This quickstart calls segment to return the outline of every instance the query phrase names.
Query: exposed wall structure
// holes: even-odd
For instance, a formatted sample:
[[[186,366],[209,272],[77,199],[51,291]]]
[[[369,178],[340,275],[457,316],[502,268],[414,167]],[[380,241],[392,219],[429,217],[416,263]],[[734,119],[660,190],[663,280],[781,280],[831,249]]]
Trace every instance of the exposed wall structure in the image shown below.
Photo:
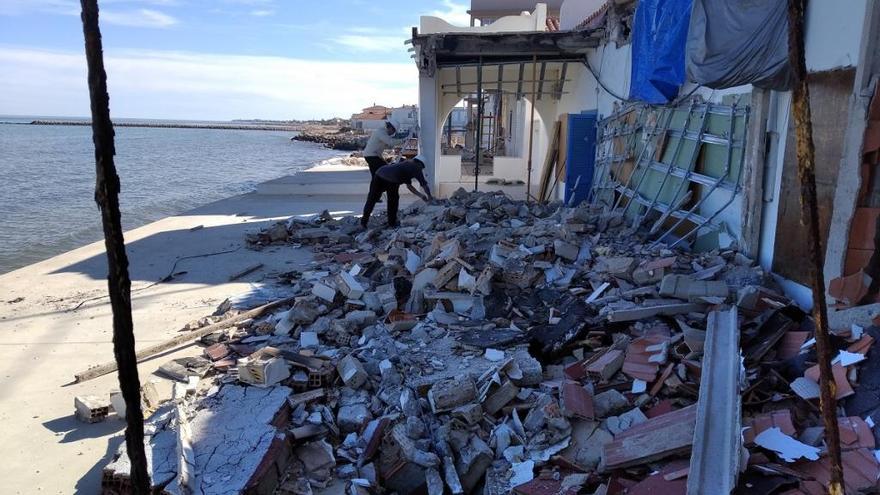
[[[845,131],[848,120],[847,104],[851,95],[855,71],[850,69],[810,74],[809,79],[813,125],[813,137],[816,153],[816,175],[821,243],[823,250],[827,243],[832,214],[832,207],[843,148]],[[793,122],[789,122],[784,144],[785,148],[779,193],[778,221],[775,231],[776,240],[772,268],[775,273],[804,285],[809,283],[808,275],[803,268],[803,263],[808,255],[807,233],[800,223],[800,184],[797,173]]]
[[[859,33],[860,44],[858,50],[859,57],[848,111],[849,119],[846,130],[843,154],[839,169],[833,206],[833,212],[825,261],[825,275],[826,283],[842,275],[849,241],[849,233],[862,180],[860,173],[862,146],[866,125],[867,113],[880,65],[880,10],[874,1],[866,4],[861,28],[853,30]],[[854,50],[850,47],[847,51],[850,55]],[[808,44],[808,61],[810,53]]]
[[[823,163],[838,161],[841,166],[827,165],[823,170],[829,176],[819,181],[828,205],[823,225],[830,225],[826,262],[826,280],[841,275],[847,247],[847,237],[860,183],[859,171],[861,143],[873,76],[877,71],[877,34],[880,30],[878,8],[866,0],[854,0],[845,5],[829,0],[810,1],[807,14],[806,60],[811,73],[858,67],[851,87],[856,91],[847,111],[840,111],[847,96],[846,83],[838,80],[830,100],[818,103],[827,105],[828,119],[816,126],[818,146],[833,145],[819,151]],[[750,107],[755,119],[750,122],[742,178],[743,194],[715,220],[726,225],[735,239],[768,270],[774,267],[774,260],[801,258],[787,243],[777,242],[777,232],[790,232],[793,237],[800,235],[800,224],[789,220],[795,218],[797,197],[792,188],[794,170],[785,164],[791,150],[786,138],[788,128],[790,93],[754,89],[749,85],[717,91],[685,84],[680,93],[715,103],[730,103],[735,97]],[[522,153],[522,161],[502,163],[498,173],[512,178],[531,158],[533,183],[539,178],[554,124],[568,114],[595,111],[601,118],[610,115],[624,103],[630,93],[631,52],[628,19],[614,2],[568,0],[562,5],[560,22],[563,27],[587,26],[590,30],[601,24],[596,45],[582,52],[581,59],[569,58],[565,73],[564,91],[555,99],[535,99],[535,122],[529,122],[531,103],[527,87],[524,96],[523,142],[533,139],[532,154]],[[440,85],[455,81],[455,72],[438,67],[435,77],[423,79],[422,103],[437,102],[437,112],[430,117],[441,127],[446,114],[459,98],[446,99]],[[790,278],[798,278],[797,271],[777,266],[784,277],[778,278],[795,298],[808,292]],[[539,43],[538,38],[524,36],[519,40],[523,53],[505,52],[503,57],[527,59],[530,43]],[[423,145],[440,165],[441,158],[435,146],[436,138],[431,135]],[[497,76],[497,69],[487,68],[483,78],[489,85]],[[705,209],[716,208],[727,199],[719,198],[706,200]],[[478,49],[467,54],[473,63],[485,51]],[[548,64],[546,70],[560,74],[561,64]],[[460,39],[464,46],[477,47],[472,39]],[[496,41],[482,45],[494,51]],[[821,89],[817,87],[814,98],[821,99]],[[516,91],[505,83],[504,90]],[[442,166],[452,166],[446,158]],[[544,29],[536,23],[531,29]],[[817,116],[824,111],[816,107]]]

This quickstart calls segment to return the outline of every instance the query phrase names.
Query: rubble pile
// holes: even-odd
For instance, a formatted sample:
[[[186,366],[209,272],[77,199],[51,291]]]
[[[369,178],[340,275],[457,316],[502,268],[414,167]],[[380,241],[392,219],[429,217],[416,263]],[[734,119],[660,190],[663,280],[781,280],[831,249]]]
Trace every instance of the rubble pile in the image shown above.
[[[357,151],[363,149],[369,136],[356,132],[349,128],[341,128],[333,126],[309,126],[290,139],[290,140],[309,142],[321,144],[328,148],[341,151]]]
[[[774,289],[772,279],[734,249],[695,253],[648,247],[622,216],[586,205],[575,208],[513,201],[500,193],[469,193],[459,189],[448,201],[413,205],[404,211],[401,228],[360,231],[357,217],[292,219],[248,237],[252,246],[307,245],[317,254],[311,271],[283,273],[279,283],[297,299],[287,308],[201,339],[206,346],[201,363],[179,363],[171,377],[192,384],[194,375],[210,378],[196,395],[177,400],[183,424],[190,423],[194,459],[190,477],[176,476],[187,462],[168,440],[180,428],[165,405],[149,419],[148,439],[156,487],[175,494],[194,479],[202,493],[366,493],[605,494],[683,493],[706,478],[721,446],[702,445],[704,429],[729,438],[733,462],[722,467],[741,493],[818,493],[828,480],[828,463],[817,405],[818,388],[810,318]],[[880,468],[874,455],[873,421],[861,417],[880,409],[880,401],[866,393],[859,406],[840,418],[848,485],[878,481]],[[880,358],[866,352],[874,341],[868,330],[853,326],[838,336],[838,396],[859,395],[853,388],[860,365],[880,366]],[[125,448],[104,473],[107,494],[125,490]],[[721,412],[735,418],[732,424],[716,424]],[[694,493],[718,493],[701,484]],[[244,441],[253,448],[231,447]],[[219,465],[225,459],[235,470]]]

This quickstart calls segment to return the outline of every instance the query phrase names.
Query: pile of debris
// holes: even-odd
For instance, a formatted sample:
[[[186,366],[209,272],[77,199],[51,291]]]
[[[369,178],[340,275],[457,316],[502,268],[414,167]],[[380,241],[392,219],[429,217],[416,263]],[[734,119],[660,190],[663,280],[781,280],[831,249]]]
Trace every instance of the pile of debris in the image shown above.
[[[205,356],[163,368],[181,383],[174,400],[160,407],[148,421],[147,438],[153,484],[161,493],[332,493],[639,494],[656,493],[817,493],[828,481],[828,465],[817,405],[817,376],[810,318],[774,289],[772,279],[735,250],[696,253],[647,248],[622,216],[586,205],[575,208],[513,201],[502,194],[459,191],[446,202],[410,206],[399,229],[360,231],[357,218],[290,219],[248,238],[254,248],[281,244],[309,245],[317,255],[311,271],[284,273],[280,281],[293,303],[274,313],[237,322],[233,328],[204,337]],[[876,485],[880,467],[875,457],[871,415],[880,408],[877,394],[866,393],[840,418],[848,487],[854,490]],[[835,364],[838,398],[853,394],[858,365],[880,366],[870,333],[855,324],[836,337],[841,353]],[[105,493],[126,492],[128,468],[124,447],[104,472]],[[238,313],[236,303],[223,306],[228,317]],[[862,381],[880,384],[880,374]]]

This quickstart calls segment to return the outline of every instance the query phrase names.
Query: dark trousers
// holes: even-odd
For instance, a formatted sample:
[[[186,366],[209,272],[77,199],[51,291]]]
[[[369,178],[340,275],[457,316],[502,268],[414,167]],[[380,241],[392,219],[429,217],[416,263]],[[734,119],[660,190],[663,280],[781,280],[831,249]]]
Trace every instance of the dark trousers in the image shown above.
[[[374,156],[369,156],[364,158],[367,162],[371,176],[371,180],[375,178],[377,170],[383,166],[387,165],[387,162],[382,157]],[[381,202],[381,199],[377,201]]]
[[[375,156],[369,156],[364,158],[368,165],[371,174],[371,178],[375,176],[377,170],[388,163],[381,157]]]
[[[385,192],[387,199],[388,222],[389,226],[395,227],[399,224],[397,219],[399,204],[399,185],[385,180],[378,176],[374,176],[371,181],[370,188],[364,208],[361,223],[365,228],[368,225],[369,219],[377,202],[379,202],[381,195]]]

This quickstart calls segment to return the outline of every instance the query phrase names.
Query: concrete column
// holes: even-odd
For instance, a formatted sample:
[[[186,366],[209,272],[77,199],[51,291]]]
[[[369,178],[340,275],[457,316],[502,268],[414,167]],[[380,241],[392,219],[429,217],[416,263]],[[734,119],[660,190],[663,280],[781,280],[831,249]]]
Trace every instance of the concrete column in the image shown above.
[[[438,77],[441,73],[437,71],[434,78],[421,74],[419,78],[419,110],[420,140],[419,150],[426,160],[426,178],[432,189],[432,193],[439,194],[439,184],[436,179],[437,177],[436,168],[440,163],[440,150],[438,138],[443,126],[442,117],[439,112],[440,96]]]
[[[880,64],[880,55],[877,51],[880,45],[880,7],[873,2],[867,2],[862,34],[858,65],[851,99],[842,161],[840,166],[834,200],[832,218],[826,249],[824,272],[826,285],[842,275],[846,256],[852,219],[855,212],[858,193],[861,186],[861,176],[862,148],[868,109],[873,91],[872,81]]]

